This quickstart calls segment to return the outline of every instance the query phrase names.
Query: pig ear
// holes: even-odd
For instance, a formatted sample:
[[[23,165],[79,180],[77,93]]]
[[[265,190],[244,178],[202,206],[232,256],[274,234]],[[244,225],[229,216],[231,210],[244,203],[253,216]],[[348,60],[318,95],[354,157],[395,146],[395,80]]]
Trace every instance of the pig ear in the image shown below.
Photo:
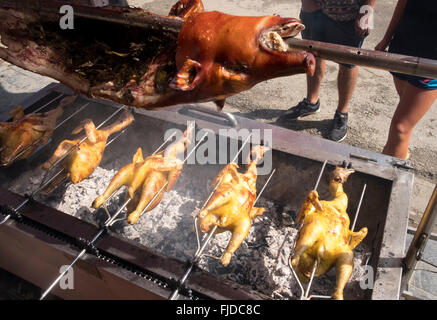
[[[204,12],[204,8],[203,4],[201,0],[180,0],[175,4],[173,5],[169,13],[169,16],[177,16],[185,20],[194,15],[200,13]]]
[[[170,87],[176,90],[186,91],[190,91],[194,89],[200,82],[204,80],[205,76],[205,72],[200,63],[194,60],[187,59],[179,70],[177,74],[170,84]],[[194,74],[194,77],[191,81],[191,79]]]

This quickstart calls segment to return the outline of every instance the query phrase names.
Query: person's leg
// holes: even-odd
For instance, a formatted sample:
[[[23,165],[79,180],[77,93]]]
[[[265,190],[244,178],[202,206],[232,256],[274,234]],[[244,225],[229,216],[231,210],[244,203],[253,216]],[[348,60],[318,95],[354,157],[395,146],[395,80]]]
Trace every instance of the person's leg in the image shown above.
[[[350,68],[340,64],[339,69],[337,82],[338,90],[338,94],[339,98],[337,110],[342,113],[347,113],[349,105],[351,99],[357,82],[358,76],[358,67],[354,67]]]
[[[405,83],[406,85],[407,81],[397,78],[399,77],[393,76],[393,78],[396,90],[399,96],[400,97],[401,97],[403,92],[405,88]]]
[[[316,58],[316,65],[315,72],[313,76],[307,75],[307,99],[310,103],[315,104],[318,102],[319,98],[320,87],[326,70],[326,60]]]
[[[406,159],[408,154],[408,149],[411,135],[415,126],[426,113],[437,98],[437,90],[431,90],[421,89],[412,85],[409,83],[404,81],[405,83],[399,103],[392,119],[388,137],[383,153],[389,155],[402,159]]]

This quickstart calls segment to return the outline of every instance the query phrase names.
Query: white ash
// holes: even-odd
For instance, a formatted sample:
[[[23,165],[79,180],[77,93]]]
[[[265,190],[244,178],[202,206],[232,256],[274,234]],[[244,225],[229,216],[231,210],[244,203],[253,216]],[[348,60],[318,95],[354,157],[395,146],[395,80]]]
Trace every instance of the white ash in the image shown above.
[[[267,212],[254,220],[248,236],[232,258],[229,266],[225,267],[218,260],[206,257],[202,259],[199,266],[203,269],[224,278],[252,288],[275,299],[298,299],[301,293],[298,285],[288,265],[288,260],[298,231],[294,225],[295,214],[289,214],[292,208],[280,207],[261,197],[256,206],[266,208]],[[186,165],[174,189],[165,194],[160,204],[153,210],[144,214],[135,225],[128,224],[125,220],[117,222],[112,226],[112,230],[122,236],[136,241],[145,246],[156,249],[164,254],[184,261],[192,259],[197,248],[196,236],[194,230],[194,218],[202,206],[210,191],[206,186],[206,179],[198,177],[195,166]],[[95,210],[90,205],[98,195],[102,194],[117,171],[131,160],[118,158],[113,160],[109,169],[98,167],[89,178],[75,185],[68,183],[54,190],[49,197],[37,196],[37,200],[59,210],[94,224],[105,222],[106,216],[103,209]],[[370,251],[362,244],[355,249],[354,272],[344,292],[346,299],[363,299],[366,293],[360,287],[359,282],[365,272],[363,265]],[[315,279],[312,286],[311,294],[324,295],[332,295],[335,285],[335,270],[331,269],[327,274]],[[218,257],[224,252],[230,238],[230,231],[214,236],[205,253]],[[108,204],[107,208],[113,215],[124,201],[126,193],[122,189]],[[37,188],[42,176],[35,175],[29,178],[29,184],[15,191],[22,194],[29,193]]]

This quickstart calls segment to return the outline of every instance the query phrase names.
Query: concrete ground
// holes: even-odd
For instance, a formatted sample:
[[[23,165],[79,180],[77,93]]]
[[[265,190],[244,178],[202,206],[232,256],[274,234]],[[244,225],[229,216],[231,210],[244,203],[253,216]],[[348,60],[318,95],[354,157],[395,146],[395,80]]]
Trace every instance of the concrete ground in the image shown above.
[[[381,152],[386,140],[391,119],[397,105],[398,99],[391,76],[388,72],[369,68],[361,68],[356,90],[350,106],[348,136],[343,143],[374,151]],[[306,80],[304,74],[276,79],[259,84],[251,90],[234,96],[228,99],[225,106],[225,111],[267,122],[274,122],[282,112],[298,103],[306,95]],[[430,197],[437,180],[437,101],[417,126],[413,135],[410,146],[410,160],[416,175],[415,179],[410,218],[411,227],[417,225]],[[23,70],[0,60],[0,114],[23,101],[27,96],[54,81]],[[238,15],[267,15],[278,14],[282,16],[299,17],[301,0],[202,0],[207,11],[218,10],[226,13]],[[321,89],[321,112],[298,121],[290,128],[305,133],[325,137],[331,125],[331,121],[337,104],[337,79],[338,64],[328,61],[326,74]],[[374,28],[362,47],[371,50],[381,40],[388,25],[397,1],[393,0],[376,1]],[[130,5],[141,7],[158,14],[167,14],[171,6],[177,0],[127,0]]]

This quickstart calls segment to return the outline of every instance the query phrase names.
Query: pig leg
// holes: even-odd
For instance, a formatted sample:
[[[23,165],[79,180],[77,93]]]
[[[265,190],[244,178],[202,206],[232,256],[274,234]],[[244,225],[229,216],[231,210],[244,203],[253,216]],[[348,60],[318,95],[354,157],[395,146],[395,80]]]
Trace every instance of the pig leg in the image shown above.
[[[197,61],[191,59],[187,59],[179,70],[173,81],[170,83],[170,87],[177,90],[185,91],[189,91],[194,89],[200,83],[204,80],[212,64],[210,63],[206,65],[202,64]],[[193,80],[191,81],[192,74],[197,72]]]
[[[230,260],[235,251],[239,248],[241,244],[247,236],[249,232],[250,226],[251,228],[251,223],[250,219],[244,219],[239,225],[234,228],[232,232],[232,236],[226,250],[221,259],[222,265],[227,266],[230,262]]]
[[[348,250],[339,254],[337,258],[335,267],[336,269],[336,286],[335,291],[332,298],[338,300],[343,300],[343,291],[352,274],[353,268],[353,252]]]

